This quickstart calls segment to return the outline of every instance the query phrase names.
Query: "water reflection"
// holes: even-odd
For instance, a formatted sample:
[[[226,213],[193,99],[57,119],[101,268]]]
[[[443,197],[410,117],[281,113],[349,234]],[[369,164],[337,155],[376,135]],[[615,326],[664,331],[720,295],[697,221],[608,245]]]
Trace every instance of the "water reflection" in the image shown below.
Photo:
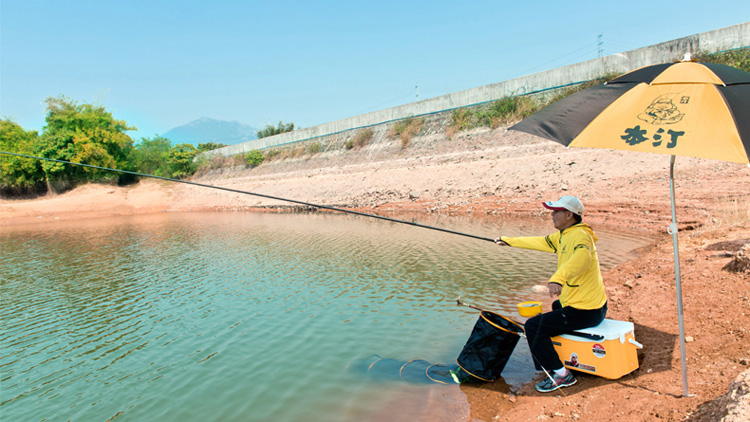
[[[495,246],[488,242],[375,220],[340,215],[164,214],[158,215],[4,228],[0,234],[4,264],[0,268],[0,365],[2,388],[0,411],[7,420],[106,420],[118,414],[118,420],[281,420],[334,421],[378,419],[380,405],[399,403],[401,416],[413,414],[400,399],[435,394],[431,387],[370,383],[350,377],[343,369],[350,360],[375,353],[390,357],[452,363],[469,335],[477,314],[455,306],[456,295],[506,315],[515,315],[515,303],[535,297],[528,288],[549,276],[557,264],[554,255]],[[420,222],[483,236],[541,234],[550,231],[548,222],[521,223],[435,218]],[[601,231],[600,254],[603,268],[618,262],[643,240]],[[526,381],[531,367],[526,350],[520,345],[502,376],[510,384]]]

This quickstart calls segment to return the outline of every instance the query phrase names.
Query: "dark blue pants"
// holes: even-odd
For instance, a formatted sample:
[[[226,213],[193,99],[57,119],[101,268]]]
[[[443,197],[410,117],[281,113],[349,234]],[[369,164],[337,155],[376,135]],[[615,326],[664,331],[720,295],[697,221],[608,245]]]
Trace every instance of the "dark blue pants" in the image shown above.
[[[581,310],[568,306],[563,308],[558,300],[552,303],[553,310],[528,319],[525,325],[525,331],[533,359],[537,370],[545,369],[549,371],[562,368],[563,365],[557,354],[550,338],[567,332],[597,326],[604,320],[607,310],[607,304],[597,310]]]

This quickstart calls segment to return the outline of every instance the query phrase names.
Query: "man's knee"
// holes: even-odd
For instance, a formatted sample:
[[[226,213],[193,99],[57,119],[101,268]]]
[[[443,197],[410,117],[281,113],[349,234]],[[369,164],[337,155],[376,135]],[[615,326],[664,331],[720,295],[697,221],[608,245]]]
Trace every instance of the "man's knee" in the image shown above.
[[[541,315],[542,316],[541,314],[528,319],[525,324],[524,323],[526,333],[532,332],[536,332],[538,330],[541,320]]]

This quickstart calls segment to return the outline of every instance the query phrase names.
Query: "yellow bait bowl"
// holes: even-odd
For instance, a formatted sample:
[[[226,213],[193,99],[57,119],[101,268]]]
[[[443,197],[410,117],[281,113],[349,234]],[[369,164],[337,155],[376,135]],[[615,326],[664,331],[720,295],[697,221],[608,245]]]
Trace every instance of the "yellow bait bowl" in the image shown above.
[[[542,313],[542,303],[539,301],[527,301],[518,304],[518,308],[520,316],[525,317],[532,317]]]

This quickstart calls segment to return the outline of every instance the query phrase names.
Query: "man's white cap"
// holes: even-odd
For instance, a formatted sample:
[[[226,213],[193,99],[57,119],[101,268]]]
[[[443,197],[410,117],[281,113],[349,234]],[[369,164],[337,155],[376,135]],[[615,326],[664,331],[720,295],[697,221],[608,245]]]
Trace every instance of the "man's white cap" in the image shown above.
[[[580,216],[584,212],[584,207],[581,201],[577,198],[573,196],[563,196],[556,201],[550,202],[543,202],[543,206],[548,209],[553,210],[566,210],[574,213]]]

